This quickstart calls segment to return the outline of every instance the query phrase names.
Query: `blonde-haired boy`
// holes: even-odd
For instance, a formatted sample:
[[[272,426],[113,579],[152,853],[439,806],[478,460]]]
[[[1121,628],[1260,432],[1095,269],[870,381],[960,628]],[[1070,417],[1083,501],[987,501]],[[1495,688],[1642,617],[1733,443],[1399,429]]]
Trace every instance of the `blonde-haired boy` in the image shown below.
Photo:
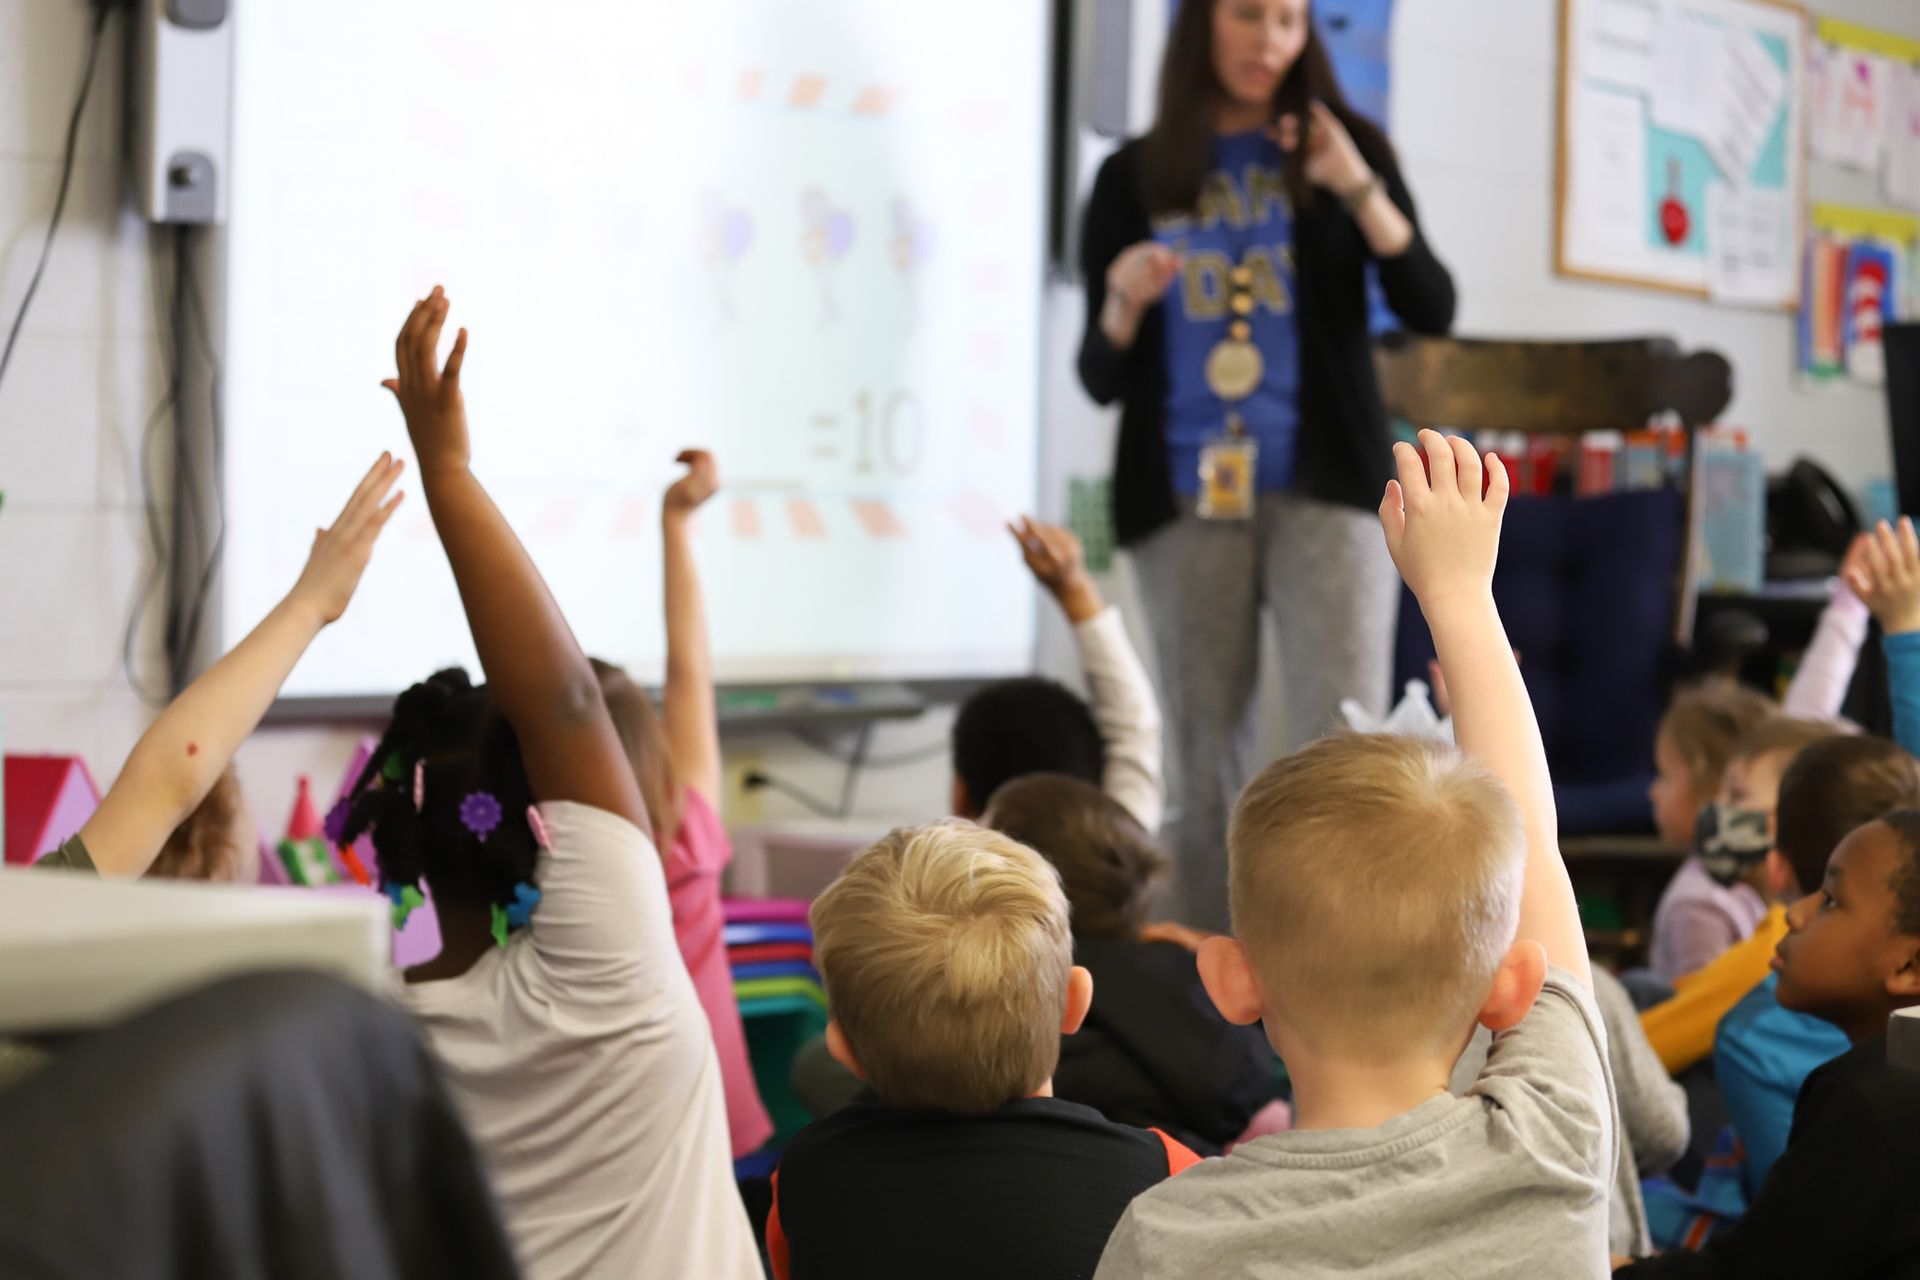
[[[1539,730],[1490,592],[1508,478],[1495,458],[1485,466],[1468,443],[1422,432],[1425,455],[1403,443],[1380,511],[1389,549],[1427,617],[1453,698],[1458,751],[1397,738],[1356,736],[1322,742],[1269,768],[1242,794],[1229,836],[1234,937],[1206,942],[1199,961],[1210,995],[1230,1021],[1263,1022],[1293,1081],[1296,1130],[1254,1141],[1138,1198],[1122,1219],[1100,1263],[1098,1280],[1178,1276],[1600,1276],[1608,1270],[1608,1190],[1616,1159],[1612,1089],[1578,913],[1556,842],[1554,805]],[[1448,1093],[1449,1072],[1479,1024],[1497,1033],[1485,1067],[1465,1096]]]
[[[895,832],[854,859],[811,909],[816,958],[829,996],[829,1050],[870,1086],[871,1097],[813,1123],[783,1153],[766,1234],[776,1277],[1087,1275],[1093,1270],[1112,1227],[1135,1195],[1198,1161],[1191,1151],[1160,1132],[1113,1124],[1091,1109],[1051,1097],[1061,1035],[1076,1032],[1093,998],[1090,974],[1073,964],[1067,902],[1055,869],[1037,853],[1003,835],[958,820]]]

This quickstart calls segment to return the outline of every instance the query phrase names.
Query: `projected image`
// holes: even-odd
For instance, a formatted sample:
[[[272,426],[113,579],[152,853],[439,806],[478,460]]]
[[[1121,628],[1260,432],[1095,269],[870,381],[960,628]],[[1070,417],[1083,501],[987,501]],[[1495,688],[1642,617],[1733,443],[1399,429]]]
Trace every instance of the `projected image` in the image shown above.
[[[1035,503],[1040,281],[1045,230],[1046,7],[1027,0],[982,0],[964,22],[893,0],[730,0],[676,7],[584,0],[540,13],[498,0],[343,0],[330,6],[250,5],[237,17],[235,155],[228,270],[226,643],[263,613],[306,553],[296,512],[318,518],[381,448],[407,449],[399,416],[377,384],[391,372],[393,335],[415,299],[440,282],[472,338],[464,375],[478,470],[522,535],[589,650],[652,675],[660,662],[659,499],[683,447],[713,449],[726,486],[696,530],[720,679],[762,681],[996,674],[1029,666],[1035,601],[1002,524]],[[293,695],[388,693],[451,661],[473,663],[453,584],[422,505],[411,504],[375,561],[353,615],[318,643],[287,686]]]

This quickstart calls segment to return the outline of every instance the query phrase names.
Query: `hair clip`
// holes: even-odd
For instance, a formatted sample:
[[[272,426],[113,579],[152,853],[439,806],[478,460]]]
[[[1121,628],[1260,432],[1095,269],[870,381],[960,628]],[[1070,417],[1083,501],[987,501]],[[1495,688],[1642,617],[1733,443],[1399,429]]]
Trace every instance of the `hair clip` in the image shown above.
[[[551,849],[551,838],[537,805],[529,805],[527,812],[527,821],[537,846],[542,849]]]
[[[322,823],[322,832],[329,844],[337,846],[345,842],[345,834],[351,807],[347,798],[342,797],[329,809]]]
[[[381,776],[389,781],[398,782],[404,775],[404,762],[398,752],[393,752],[383,762],[381,768]]]
[[[508,944],[509,924],[507,910],[496,902],[491,907],[491,933],[498,947],[504,949]]]
[[[514,891],[515,901],[506,907],[506,917],[510,926],[514,928],[524,927],[529,923],[533,908],[538,905],[542,898],[540,890],[525,882],[515,884]]]
[[[392,926],[397,931],[404,927],[413,910],[423,905],[425,900],[422,891],[416,886],[395,882],[387,884],[385,891],[392,904]]]
[[[413,801],[417,813],[423,812],[425,783],[424,772],[425,764],[424,757],[415,760],[413,779]]]
[[[459,816],[462,823],[483,844],[494,829],[501,825],[502,811],[498,801],[490,792],[476,791],[468,794],[460,805]]]
[[[374,884],[365,866],[358,857],[350,843],[343,843],[337,846],[340,860],[352,878],[360,885],[370,887]]]

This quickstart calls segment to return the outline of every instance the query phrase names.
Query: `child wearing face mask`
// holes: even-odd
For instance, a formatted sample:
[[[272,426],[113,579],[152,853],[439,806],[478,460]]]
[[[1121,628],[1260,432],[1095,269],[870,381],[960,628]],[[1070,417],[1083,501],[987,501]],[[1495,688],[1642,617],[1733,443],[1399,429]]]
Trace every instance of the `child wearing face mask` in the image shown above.
[[[1677,1074],[1705,1058],[1712,1050],[1715,1025],[1736,1003],[1766,976],[1767,953],[1785,931],[1784,907],[1774,901],[1785,894],[1789,877],[1776,850],[1776,808],[1782,778],[1803,750],[1838,733],[1834,726],[1776,716],[1747,731],[1734,748],[1715,799],[1698,812],[1693,852],[1667,892],[1656,915],[1656,936],[1662,923],[1689,936],[1723,938],[1701,963],[1677,979],[1673,997],[1644,1011],[1641,1021],[1653,1046],[1670,1072]]]

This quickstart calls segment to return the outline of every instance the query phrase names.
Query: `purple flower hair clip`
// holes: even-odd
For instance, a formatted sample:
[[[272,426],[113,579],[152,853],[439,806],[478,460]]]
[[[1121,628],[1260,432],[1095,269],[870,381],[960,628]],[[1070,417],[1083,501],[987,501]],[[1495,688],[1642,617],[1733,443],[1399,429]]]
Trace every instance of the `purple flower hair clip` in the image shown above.
[[[336,847],[345,843],[345,832],[349,816],[350,806],[348,798],[342,797],[329,809],[322,822],[322,831],[329,845]]]
[[[489,792],[477,791],[469,793],[462,801],[459,810],[459,816],[462,823],[483,844],[488,837],[500,824],[502,817],[502,809],[497,799]]]

